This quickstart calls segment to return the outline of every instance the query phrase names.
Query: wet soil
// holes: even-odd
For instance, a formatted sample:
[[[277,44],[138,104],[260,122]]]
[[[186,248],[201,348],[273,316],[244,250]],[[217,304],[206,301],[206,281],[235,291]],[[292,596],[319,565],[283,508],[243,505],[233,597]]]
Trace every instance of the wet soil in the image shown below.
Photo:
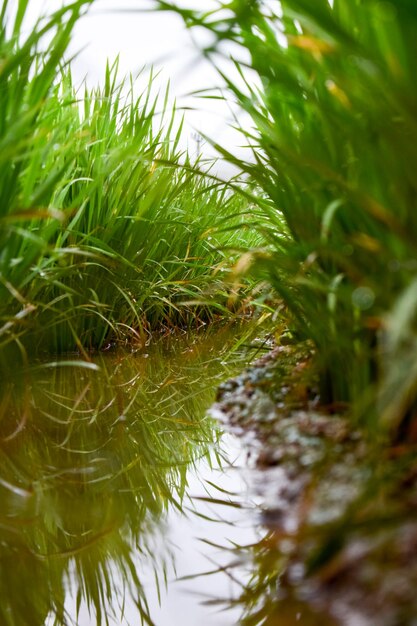
[[[245,441],[249,461],[253,467],[253,489],[261,499],[261,521],[267,532],[262,544],[253,548],[252,556],[269,585],[264,584],[261,574],[252,582],[253,588],[246,591],[257,603],[259,616],[264,615],[258,606],[269,606],[264,612],[267,621],[257,621],[247,614],[248,624],[292,625],[387,626],[416,626],[417,619],[417,463],[414,449],[375,445],[359,429],[353,427],[348,415],[319,405],[311,361],[312,353],[308,346],[280,346],[274,348],[237,377],[221,385],[211,413]]]

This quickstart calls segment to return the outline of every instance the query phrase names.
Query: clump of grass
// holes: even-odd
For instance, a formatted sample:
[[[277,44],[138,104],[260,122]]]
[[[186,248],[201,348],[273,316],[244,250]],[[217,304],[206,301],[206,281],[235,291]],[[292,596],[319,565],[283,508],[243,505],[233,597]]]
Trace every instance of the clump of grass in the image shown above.
[[[151,328],[187,324],[227,313],[227,294],[222,282],[235,249],[241,249],[242,236],[228,226],[242,222],[243,200],[214,177],[201,176],[180,144],[182,124],[174,109],[170,109],[168,94],[155,95],[151,73],[148,86],[140,96],[132,78],[129,83],[118,78],[117,63],[107,68],[103,87],[74,89],[65,56],[72,29],[83,8],[89,4],[86,0],[75,3],[38,22],[26,40],[20,30],[29,2],[20,2],[11,35],[6,1],[1,16],[0,56],[5,60],[1,68],[4,85],[0,107],[1,174],[0,179],[1,206],[0,311],[0,351],[12,344],[22,351],[59,350],[101,348],[114,339],[141,336]],[[47,52],[41,52],[45,36],[49,37]]]
[[[260,260],[277,292],[283,297],[299,335],[312,340],[316,347],[323,402],[350,401],[366,424],[399,433],[414,414],[417,395],[417,373],[415,362],[417,339],[415,311],[417,300],[416,200],[417,130],[416,118],[417,86],[413,73],[417,36],[417,8],[408,0],[380,2],[285,0],[275,3],[261,1],[220,3],[218,10],[207,13],[176,8],[190,25],[203,26],[215,35],[214,43],[205,52],[209,55],[227,55],[223,42],[234,42],[234,68],[221,70],[233,97],[251,117],[254,128],[242,130],[253,149],[253,159],[239,163],[262,190],[265,231],[273,247],[269,257]],[[156,2],[161,9],[173,9],[170,2]]]
[[[71,154],[71,172],[55,186],[53,202],[66,216],[55,241],[52,255],[35,268],[34,276],[41,289],[39,298],[48,304],[46,329],[50,338],[54,325],[56,329],[54,341],[58,349],[65,349],[77,340],[84,346],[100,347],[110,338],[143,331],[161,324],[172,326],[187,323],[198,317],[210,320],[217,304],[208,304],[209,289],[219,290],[227,254],[219,248],[239,245],[235,230],[223,230],[229,216],[241,223],[242,200],[228,192],[226,186],[208,180],[191,167],[187,155],[179,146],[181,126],[175,131],[176,112],[167,112],[167,93],[158,112],[159,98],[151,98],[152,80],[144,93],[136,98],[133,83],[127,95],[123,95],[124,83],[117,84],[116,68],[107,68],[105,88],[86,91],[77,99],[67,76],[66,86],[57,88],[46,115],[59,115],[58,125],[62,134],[57,145],[64,146],[66,136],[77,136],[77,143]],[[62,112],[62,100],[75,103]],[[67,162],[68,156],[65,150],[60,157]],[[218,288],[211,277],[216,271]],[[216,307],[225,312],[219,299]]]

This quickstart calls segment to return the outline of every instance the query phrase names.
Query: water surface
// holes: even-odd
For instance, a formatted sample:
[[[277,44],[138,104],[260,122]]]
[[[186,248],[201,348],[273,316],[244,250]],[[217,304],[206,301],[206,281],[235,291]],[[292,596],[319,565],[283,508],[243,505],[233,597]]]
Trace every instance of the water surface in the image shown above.
[[[112,624],[124,625],[144,623],[168,626],[223,626],[239,623],[239,608],[219,612],[219,601],[237,598],[249,574],[245,563],[234,564],[232,577],[227,566],[234,557],[220,546],[254,542],[256,535],[252,509],[240,471],[241,450],[231,436],[223,437],[218,425],[206,414],[218,384],[244,366],[249,354],[230,350],[237,338],[225,327],[210,333],[166,338],[132,352],[120,351],[98,355],[87,365],[68,358],[48,365],[41,363],[4,381],[0,411],[0,496],[2,504],[0,516],[0,624],[24,626],[74,624],[81,626]]]

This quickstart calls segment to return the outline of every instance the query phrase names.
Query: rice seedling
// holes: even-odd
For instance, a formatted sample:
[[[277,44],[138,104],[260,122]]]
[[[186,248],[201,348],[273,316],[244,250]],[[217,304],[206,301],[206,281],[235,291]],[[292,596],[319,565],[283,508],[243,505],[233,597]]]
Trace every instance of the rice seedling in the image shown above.
[[[42,147],[53,147],[55,130],[53,126],[38,128],[37,122],[69,43],[72,29],[77,19],[90,2],[86,0],[79,0],[57,11],[47,18],[38,21],[33,30],[25,36],[21,33],[28,2],[24,0],[14,3],[3,0],[0,13],[0,55],[1,59],[0,122],[0,279],[1,322],[0,337],[2,347],[13,341],[19,345],[19,337],[36,309],[23,286],[32,266],[44,255],[49,239],[61,216],[48,202],[56,179],[62,174],[55,167],[46,172],[42,163]],[[37,162],[40,170],[35,179],[28,165],[31,161]],[[39,232],[39,226],[48,217],[50,222],[49,228]]]
[[[252,158],[238,163],[262,191],[263,229],[272,247],[258,262],[286,304],[297,335],[315,342],[323,403],[351,402],[358,417],[375,433],[412,438],[410,424],[415,409],[417,378],[415,366],[416,254],[416,115],[417,89],[413,74],[417,35],[417,8],[408,0],[380,2],[284,0],[277,2],[221,2],[213,12],[175,7],[189,26],[204,27],[214,35],[213,42],[204,52],[218,63],[231,95],[252,118],[253,129],[241,129],[252,148]],[[233,58],[228,70],[221,58],[231,56],[223,42],[233,42]],[[158,1],[158,8],[172,11],[172,3]],[[219,147],[225,157],[228,151]]]
[[[89,4],[86,0],[71,5],[38,22],[26,40],[19,31],[29,2],[21,2],[12,31],[9,36],[7,2],[3,5],[1,55],[5,60],[1,109],[3,134],[2,155],[2,251],[0,272],[1,308],[0,349],[5,356],[9,345],[23,353],[77,349],[87,355],[85,350],[103,347],[114,339],[142,337],[151,328],[198,323],[219,314],[227,314],[228,295],[222,281],[242,244],[242,234],[229,226],[244,221],[244,201],[214,177],[210,179],[198,173],[180,143],[183,122],[174,109],[170,109],[168,92],[154,95],[152,72],[146,89],[138,96],[135,81],[118,79],[117,62],[107,68],[103,87],[75,89],[64,57],[72,29],[83,7]],[[53,34],[45,53],[41,49],[44,36]]]
[[[54,204],[70,214],[55,244],[59,254],[59,270],[55,261],[38,266],[36,278],[46,279],[41,299],[53,303],[63,296],[51,310],[51,322],[46,324],[48,335],[56,324],[57,346],[62,349],[74,342],[76,336],[83,346],[102,346],[110,334],[124,335],[163,323],[167,325],[183,324],[195,316],[191,307],[181,308],[181,301],[196,302],[207,301],[206,290],[211,281],[215,292],[216,284],[211,277],[217,270],[217,286],[223,274],[226,256],[219,247],[239,245],[236,232],[223,230],[226,217],[234,215],[234,221],[242,221],[240,199],[195,173],[178,147],[181,126],[172,140],[170,136],[175,116],[163,110],[156,119],[157,99],[150,100],[151,82],[145,94],[135,99],[132,88],[125,101],[122,95],[123,84],[116,86],[116,73],[108,69],[106,83],[110,92],[98,90],[83,93],[84,112],[74,107],[69,128],[62,119],[59,123],[63,138],[77,128],[81,128],[79,144],[71,175],[73,183],[56,189]],[[211,307],[201,306],[198,315],[204,317]],[[63,310],[67,339],[60,319]],[[59,279],[59,286],[50,278],[50,272]],[[180,166],[182,156],[186,162]]]

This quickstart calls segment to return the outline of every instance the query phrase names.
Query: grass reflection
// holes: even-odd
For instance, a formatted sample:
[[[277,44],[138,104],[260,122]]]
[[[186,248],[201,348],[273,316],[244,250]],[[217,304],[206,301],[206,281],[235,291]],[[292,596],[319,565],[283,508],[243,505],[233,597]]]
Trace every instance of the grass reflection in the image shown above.
[[[164,560],[170,553],[158,554],[157,539],[161,537],[164,515],[171,506],[181,510],[187,486],[187,471],[200,457],[209,457],[220,434],[204,412],[212,400],[216,385],[233,371],[233,363],[226,363],[225,357],[231,338],[226,328],[209,337],[175,338],[131,354],[117,352],[98,356],[93,360],[97,368],[55,363],[49,368],[42,365],[5,383],[0,408],[0,560],[0,623],[7,625],[67,624],[76,623],[81,605],[88,606],[93,624],[122,623],[125,602],[134,602],[143,623],[153,624],[137,565],[138,559],[154,566],[157,584],[164,580]],[[68,593],[75,599],[76,614],[66,615]]]

